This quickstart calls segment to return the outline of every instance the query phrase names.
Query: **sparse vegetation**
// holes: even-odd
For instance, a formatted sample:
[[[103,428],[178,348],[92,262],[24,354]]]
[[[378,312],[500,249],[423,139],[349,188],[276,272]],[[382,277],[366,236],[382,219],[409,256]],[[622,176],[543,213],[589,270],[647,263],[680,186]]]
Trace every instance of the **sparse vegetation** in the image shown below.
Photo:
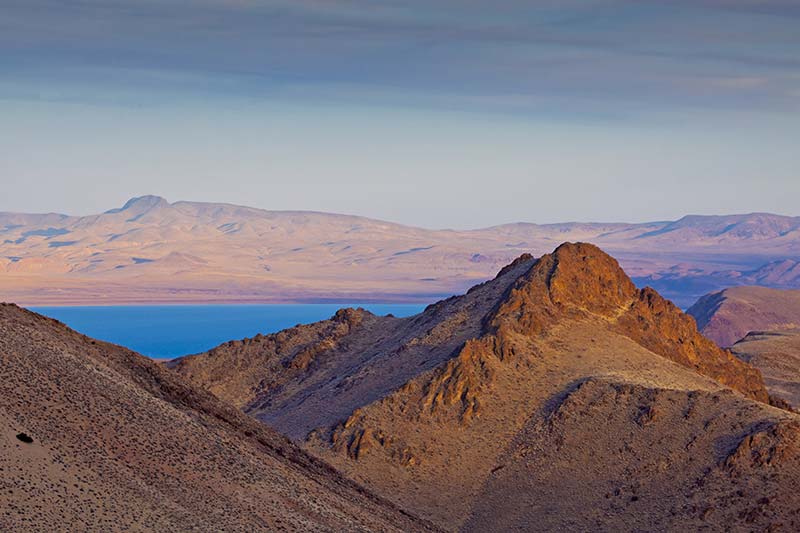
[[[307,449],[380,494],[450,530],[479,531],[528,530],[720,530],[738,522],[743,511],[750,529],[767,529],[780,522],[794,530],[800,523],[800,497],[792,488],[800,471],[800,438],[793,424],[798,416],[772,407],[760,372],[700,335],[694,321],[652,289],[638,290],[613,258],[591,245],[565,245],[540,260],[522,256],[491,281],[432,305],[416,317],[394,319],[349,311],[358,317],[355,327],[343,328],[341,317],[267,336],[262,344],[234,343],[169,365],[224,397],[234,397],[245,411],[304,443]],[[752,506],[764,493],[771,495],[768,504]]]
[[[237,531],[426,531],[432,528],[380,500],[305,453],[277,433],[203,391],[197,390],[155,362],[119,347],[83,337],[62,324],[9,304],[0,306],[0,531]],[[36,435],[48,436],[40,445],[33,443]]]

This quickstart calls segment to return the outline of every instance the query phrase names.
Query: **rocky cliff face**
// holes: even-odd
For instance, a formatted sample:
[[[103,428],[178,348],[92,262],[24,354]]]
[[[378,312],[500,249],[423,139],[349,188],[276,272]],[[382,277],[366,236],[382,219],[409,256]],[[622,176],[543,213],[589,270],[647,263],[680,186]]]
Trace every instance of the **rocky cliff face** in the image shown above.
[[[274,374],[262,378],[278,385],[264,388],[245,404],[245,411],[299,440],[313,453],[334,463],[348,475],[447,528],[483,529],[505,515],[508,529],[531,527],[549,511],[533,505],[520,515],[507,510],[510,492],[529,502],[547,491],[558,495],[559,478],[574,476],[589,460],[624,477],[624,468],[635,478],[630,483],[645,484],[649,469],[634,466],[661,462],[675,475],[649,491],[650,504],[635,526],[647,529],[664,522],[693,528],[703,521],[701,510],[684,504],[681,487],[699,483],[730,454],[714,443],[741,441],[764,425],[780,424],[796,415],[772,408],[760,373],[698,334],[694,321],[651,289],[638,290],[613,258],[591,244],[565,244],[537,260],[525,255],[502,270],[495,279],[475,287],[466,294],[432,305],[420,315],[403,319],[365,316],[342,336],[327,334],[337,319],[313,326],[315,333],[287,353],[251,348],[248,356],[260,361],[281,360]],[[599,479],[565,506],[551,498],[553,527],[627,527],[631,509],[605,499],[604,493],[624,490],[610,476],[598,473]],[[570,434],[592,443],[598,427],[615,415],[615,402],[603,400],[603,408],[593,409],[590,389],[608,399],[624,391],[626,415],[617,417],[621,439],[595,451],[557,445]],[[735,489],[734,479],[720,473],[706,489],[698,489],[693,498],[719,497],[714,517],[721,525],[737,513],[736,503],[719,496]],[[216,359],[208,353],[177,362],[178,371],[204,377],[202,386],[224,388],[232,368],[222,378],[204,370]],[[562,468],[545,474],[542,463],[517,463],[524,456],[560,449]],[[734,415],[720,414],[714,431],[700,440],[704,418],[722,398]],[[298,354],[330,340],[330,348],[315,355],[313,364],[299,368],[286,367]],[[748,490],[781,491],[790,478],[770,481],[766,475]],[[510,476],[510,463],[544,481],[541,485]],[[690,419],[681,442],[668,439],[673,423]],[[797,466],[797,446],[786,443],[787,472]],[[544,431],[566,417],[570,420],[569,433]],[[697,467],[681,475],[671,469],[690,463],[697,456]],[[795,500],[785,494],[776,513],[781,516]],[[589,510],[601,507],[607,515],[594,521]],[[756,516],[754,523],[766,526],[773,515]]]

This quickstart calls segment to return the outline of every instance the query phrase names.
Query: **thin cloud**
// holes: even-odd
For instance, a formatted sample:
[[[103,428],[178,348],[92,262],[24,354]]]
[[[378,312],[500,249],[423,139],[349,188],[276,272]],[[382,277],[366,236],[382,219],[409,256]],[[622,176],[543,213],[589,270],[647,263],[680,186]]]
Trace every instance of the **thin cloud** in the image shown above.
[[[52,0],[6,1],[0,27],[0,78],[23,92],[26,83],[33,94],[40,83],[44,91],[89,86],[108,91],[129,92],[138,85],[156,93],[162,87],[166,97],[177,90],[228,97],[268,97],[300,86],[310,98],[341,97],[342,87],[351,87],[355,99],[360,94],[384,95],[386,106],[399,101],[404,90],[422,105],[433,105],[449,97],[464,104],[485,106],[482,110],[561,108],[575,110],[570,98],[588,113],[613,114],[639,102],[662,108],[704,106],[777,110],[794,107],[797,82],[788,75],[800,69],[800,36],[796,31],[797,2],[780,1],[710,0],[669,2],[612,0],[540,2],[506,1],[488,8],[485,2],[445,0],[439,2],[342,0],[215,1],[87,0],[66,4]],[[762,80],[749,85],[740,80]]]

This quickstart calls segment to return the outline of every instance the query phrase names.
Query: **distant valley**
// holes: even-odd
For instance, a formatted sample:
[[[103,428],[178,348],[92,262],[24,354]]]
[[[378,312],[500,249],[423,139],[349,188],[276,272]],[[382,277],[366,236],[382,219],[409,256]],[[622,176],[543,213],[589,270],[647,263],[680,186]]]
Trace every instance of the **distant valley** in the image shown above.
[[[294,211],[270,211],[224,204],[167,201],[161,197],[143,196],[101,214],[81,217],[56,214],[0,213],[0,294],[4,300],[30,305],[210,302],[277,302],[346,301],[429,302],[461,291],[494,275],[504,265],[526,251],[539,256],[564,241],[588,241],[615,255],[638,286],[651,285],[684,308],[690,305],[702,294],[725,287],[746,284],[785,288],[800,288],[800,218],[765,214],[718,216],[688,216],[676,221],[634,224],[616,223],[510,224],[475,230],[428,230],[354,216]]]

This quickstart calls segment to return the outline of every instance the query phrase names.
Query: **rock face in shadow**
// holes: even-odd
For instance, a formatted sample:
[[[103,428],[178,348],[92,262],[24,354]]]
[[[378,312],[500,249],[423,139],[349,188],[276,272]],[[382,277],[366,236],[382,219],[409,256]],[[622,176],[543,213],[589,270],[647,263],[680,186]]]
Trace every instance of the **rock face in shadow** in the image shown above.
[[[86,338],[61,323],[4,303],[0,309],[0,531],[106,531],[131,530],[160,531],[425,531],[433,528],[346,479],[328,465],[306,454],[284,437],[148,359],[123,348]]]
[[[328,321],[223,346],[208,353],[173,361],[168,366],[221,396],[236,400],[245,412],[280,430],[378,493],[450,530],[595,529],[722,528],[739,521],[751,528],[800,527],[793,510],[800,505],[792,476],[798,473],[797,415],[770,406],[761,373],[699,334],[693,319],[650,289],[638,290],[613,258],[591,244],[565,244],[538,260],[526,255],[501,270],[495,279],[431,306],[417,316],[400,319],[351,310]],[[746,450],[752,440],[756,455],[780,449],[780,473],[774,475],[770,460],[748,462]],[[769,494],[770,501],[753,511],[750,504],[756,494]]]

